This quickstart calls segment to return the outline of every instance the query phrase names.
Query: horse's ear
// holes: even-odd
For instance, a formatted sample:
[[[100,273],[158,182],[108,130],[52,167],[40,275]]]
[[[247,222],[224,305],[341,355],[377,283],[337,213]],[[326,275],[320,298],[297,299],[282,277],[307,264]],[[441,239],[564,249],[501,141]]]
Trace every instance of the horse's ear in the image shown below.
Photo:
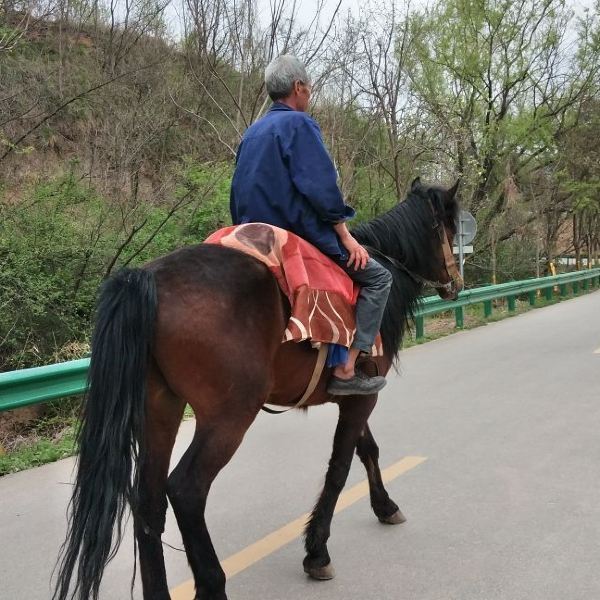
[[[461,179],[460,177],[459,177],[453,187],[448,190],[448,196],[453,200],[455,196],[459,186]]]
[[[417,188],[421,186],[421,180],[419,176],[412,181],[411,186],[411,192],[415,192]]]

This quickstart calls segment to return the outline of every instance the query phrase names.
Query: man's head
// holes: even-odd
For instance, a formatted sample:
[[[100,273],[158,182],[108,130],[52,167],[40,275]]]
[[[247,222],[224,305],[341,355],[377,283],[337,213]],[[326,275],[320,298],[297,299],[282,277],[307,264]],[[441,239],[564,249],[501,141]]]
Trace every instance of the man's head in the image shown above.
[[[267,67],[265,71],[265,80],[266,88],[271,100],[282,102],[295,110],[305,112],[308,108],[311,92],[311,81],[302,62],[297,57],[290,55],[281,55],[273,60]]]

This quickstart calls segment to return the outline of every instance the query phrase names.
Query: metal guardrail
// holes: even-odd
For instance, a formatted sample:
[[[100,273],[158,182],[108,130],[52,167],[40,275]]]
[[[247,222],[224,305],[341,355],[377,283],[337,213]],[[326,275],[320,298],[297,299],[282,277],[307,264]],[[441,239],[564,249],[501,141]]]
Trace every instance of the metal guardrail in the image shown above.
[[[425,298],[416,316],[416,339],[424,338],[424,317],[453,310],[455,314],[456,326],[461,329],[464,323],[464,307],[483,302],[485,318],[491,316],[493,307],[492,301],[501,298],[507,298],[509,311],[515,311],[517,296],[527,294],[531,305],[535,304],[538,290],[544,290],[545,299],[552,299],[555,287],[561,296],[567,296],[567,286],[571,284],[574,294],[578,294],[580,283],[584,291],[600,285],[600,268],[535,279],[531,279],[475,288],[461,292],[457,301],[445,301],[438,297]],[[85,358],[68,362],[4,373],[0,373],[0,411],[18,408],[59,398],[83,393],[86,389],[89,358]]]
[[[567,286],[571,284],[574,295],[579,293],[580,282],[584,291],[600,285],[600,268],[586,270],[539,278],[517,281],[465,290],[459,294],[459,298],[455,301],[445,301],[437,297],[429,297],[424,299],[421,309],[417,313],[415,321],[417,339],[424,338],[424,317],[443,312],[455,310],[456,327],[462,328],[464,324],[464,307],[475,304],[483,303],[485,318],[490,317],[493,309],[492,300],[506,297],[510,313],[516,310],[516,297],[527,293],[530,305],[535,305],[538,290],[543,290],[546,299],[551,300],[556,287],[561,297],[567,296]]]
[[[90,359],[86,358],[67,362],[3,373],[0,373],[0,411],[8,410],[45,402],[55,399],[84,393],[87,387],[87,376]]]

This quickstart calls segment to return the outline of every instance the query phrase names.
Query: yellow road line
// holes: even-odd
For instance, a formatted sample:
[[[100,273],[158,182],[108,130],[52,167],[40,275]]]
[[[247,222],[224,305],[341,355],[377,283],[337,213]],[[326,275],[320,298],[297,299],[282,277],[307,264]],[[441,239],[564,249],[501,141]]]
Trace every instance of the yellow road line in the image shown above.
[[[592,353],[596,354],[600,354],[600,348],[597,349]]]
[[[237,574],[301,536],[309,516],[307,513],[222,561],[221,565],[228,579]],[[388,467],[382,471],[382,479],[386,483],[393,480],[424,462],[427,458],[415,456],[409,456]],[[364,480],[341,494],[336,505],[335,513],[342,511],[369,494],[368,480]],[[191,600],[194,596],[194,580],[189,580],[170,591],[172,600]]]

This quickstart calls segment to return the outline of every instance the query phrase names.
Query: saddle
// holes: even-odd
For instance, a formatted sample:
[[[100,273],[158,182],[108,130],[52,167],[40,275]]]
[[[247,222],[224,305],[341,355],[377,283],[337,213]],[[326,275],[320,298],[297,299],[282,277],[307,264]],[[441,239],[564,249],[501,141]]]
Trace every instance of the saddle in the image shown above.
[[[270,269],[290,304],[291,314],[281,342],[292,342],[310,341],[315,348],[324,344],[337,345],[348,349],[351,345],[356,331],[354,310],[360,289],[336,263],[305,240],[286,230],[264,223],[250,223],[221,229],[210,235],[204,243],[218,244],[241,251],[261,261]],[[372,356],[383,356],[381,340],[379,335],[372,349]],[[335,354],[335,348],[330,347],[329,355]]]

